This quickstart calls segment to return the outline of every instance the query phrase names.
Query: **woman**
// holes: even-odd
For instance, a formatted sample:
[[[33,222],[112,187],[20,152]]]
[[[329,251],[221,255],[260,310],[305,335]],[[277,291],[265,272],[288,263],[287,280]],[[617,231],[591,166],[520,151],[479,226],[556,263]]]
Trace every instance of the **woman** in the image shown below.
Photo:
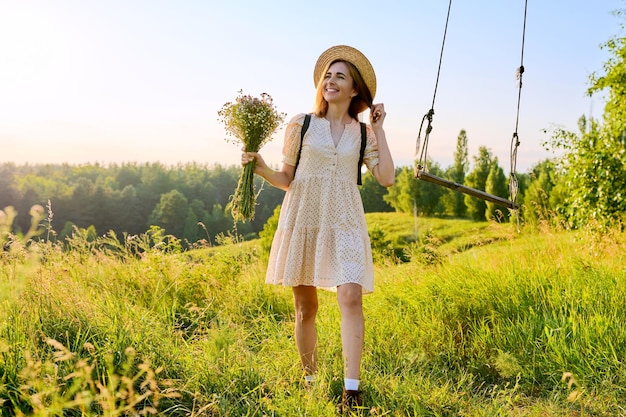
[[[320,55],[314,70],[314,81],[317,88],[315,105],[309,126],[301,142],[304,114],[295,115],[286,128],[282,170],[276,171],[270,168],[258,153],[246,152],[242,153],[242,165],[256,160],[255,172],[270,183],[286,192],[271,250],[265,282],[292,287],[296,315],[295,338],[307,381],[311,383],[317,368],[316,345],[317,341],[315,320],[318,307],[317,288],[336,289],[341,315],[341,333],[343,354],[345,362],[345,380],[342,404],[349,406],[360,405],[359,379],[364,335],[364,319],[362,305],[362,294],[373,292],[373,265],[370,243],[357,181],[361,136],[358,114],[370,107],[370,124],[366,128],[366,145],[363,161],[379,183],[387,188],[395,181],[395,168],[387,143],[383,125],[386,115],[383,104],[373,104],[376,87],[375,73],[368,59],[359,51],[349,46],[339,45],[330,48]]]

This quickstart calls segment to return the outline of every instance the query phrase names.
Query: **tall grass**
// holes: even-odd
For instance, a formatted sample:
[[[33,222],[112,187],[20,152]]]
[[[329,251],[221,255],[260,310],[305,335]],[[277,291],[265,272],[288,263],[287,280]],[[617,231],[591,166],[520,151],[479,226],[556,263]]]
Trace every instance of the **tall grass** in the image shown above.
[[[2,415],[73,415],[263,416],[335,416],[335,404],[342,390],[343,369],[336,294],[321,291],[318,327],[320,370],[314,387],[304,388],[293,336],[293,310],[290,290],[263,284],[265,266],[259,242],[232,242],[228,245],[185,252],[156,232],[142,236],[104,236],[92,241],[77,231],[67,249],[51,243],[11,241],[11,249],[0,254],[0,411]],[[508,225],[450,220],[419,219],[417,237],[412,217],[395,214],[367,215],[370,227],[379,231],[383,256],[377,257],[375,293],[365,297],[366,335],[362,380],[366,409],[359,414],[375,416],[607,416],[626,415],[626,368],[622,362],[626,354],[625,233],[615,231],[603,234],[546,229],[517,232]],[[397,260],[400,251],[408,262]]]

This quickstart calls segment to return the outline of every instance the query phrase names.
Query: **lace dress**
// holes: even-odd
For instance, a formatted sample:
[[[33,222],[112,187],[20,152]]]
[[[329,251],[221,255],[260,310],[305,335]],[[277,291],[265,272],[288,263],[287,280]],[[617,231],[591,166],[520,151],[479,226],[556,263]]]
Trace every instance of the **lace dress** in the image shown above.
[[[312,115],[311,121],[303,142],[300,161],[293,180],[282,204],[278,225],[272,244],[266,276],[266,283],[290,286],[309,285],[332,290],[344,283],[356,283],[361,285],[364,293],[373,292],[373,265],[370,242],[361,199],[357,184],[357,169],[361,139],[360,124],[355,120],[345,127],[343,134],[336,146],[332,139],[329,121]],[[300,142],[300,134],[305,114],[299,114],[290,121],[286,129],[282,160],[286,164],[295,165]],[[368,124],[364,164],[371,170],[378,162],[378,150],[375,135]]]

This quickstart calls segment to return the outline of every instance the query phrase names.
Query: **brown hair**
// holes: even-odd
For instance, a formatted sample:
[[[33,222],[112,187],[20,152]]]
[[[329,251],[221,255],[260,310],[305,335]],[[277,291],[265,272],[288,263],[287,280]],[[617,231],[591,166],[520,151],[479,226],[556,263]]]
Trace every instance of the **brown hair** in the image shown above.
[[[344,60],[338,59],[329,63],[328,67],[337,62],[342,62],[346,64],[349,70],[350,75],[353,81],[353,86],[357,92],[357,96],[353,97],[348,110],[349,116],[357,120],[358,120],[358,114],[362,112],[367,108],[371,107],[372,103],[372,98],[371,93],[359,71],[353,64]],[[328,103],[323,96],[322,85],[328,69],[320,75],[322,77],[317,81],[316,95],[313,112],[317,117],[324,117],[328,109]]]

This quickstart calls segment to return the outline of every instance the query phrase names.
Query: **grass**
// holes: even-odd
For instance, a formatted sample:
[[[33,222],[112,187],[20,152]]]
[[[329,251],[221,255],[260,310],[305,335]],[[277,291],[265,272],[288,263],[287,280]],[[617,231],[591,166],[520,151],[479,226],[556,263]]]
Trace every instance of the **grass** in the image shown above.
[[[145,235],[124,240],[102,237],[93,243],[77,234],[69,251],[50,244],[32,244],[28,250],[18,241],[0,259],[0,415],[75,416],[91,415],[246,416],[333,416],[343,379],[338,310],[334,293],[321,291],[318,324],[320,370],[315,386],[305,390],[293,337],[293,310],[290,290],[264,284],[264,263],[257,240],[182,253],[173,245],[153,245]],[[362,381],[367,405],[361,416],[626,416],[626,368],[622,362],[626,354],[626,261],[624,232],[598,233],[526,227],[519,234],[513,225],[421,218],[416,226],[411,215],[368,213],[368,225],[378,231],[376,291],[365,298],[366,334]],[[401,262],[396,255],[401,252],[408,262]]]

